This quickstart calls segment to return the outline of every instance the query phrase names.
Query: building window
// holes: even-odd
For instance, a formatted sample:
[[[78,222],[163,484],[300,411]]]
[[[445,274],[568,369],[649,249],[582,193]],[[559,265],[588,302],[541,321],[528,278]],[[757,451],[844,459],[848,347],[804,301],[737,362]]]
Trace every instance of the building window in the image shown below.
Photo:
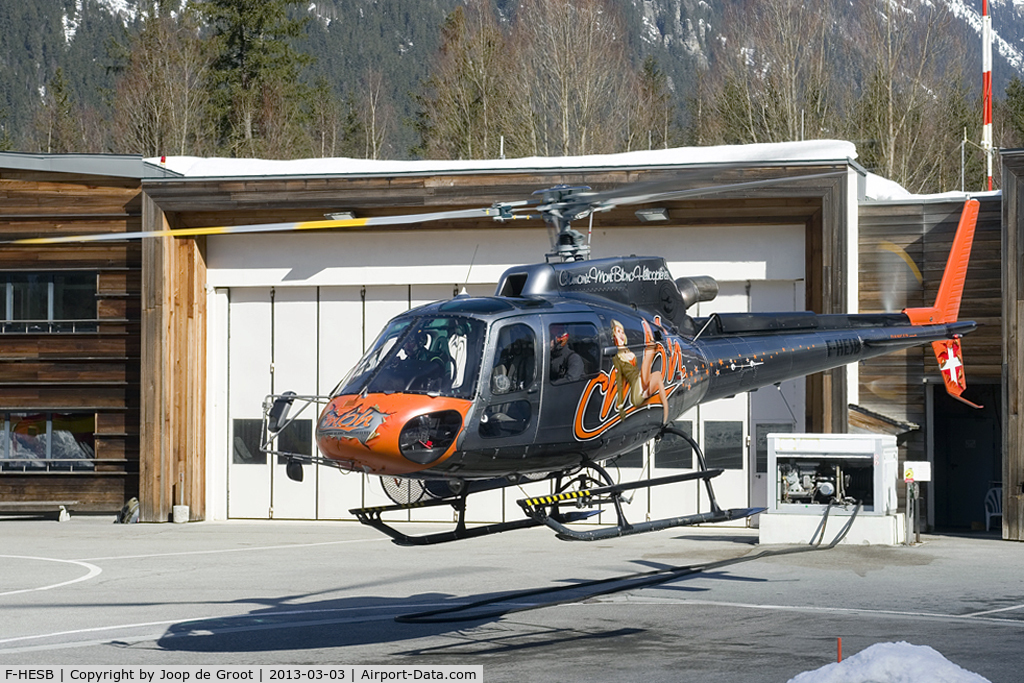
[[[645,453],[642,443],[640,446],[619,456],[613,463],[621,468],[643,468],[645,464],[644,459]]]
[[[95,437],[96,419],[94,413],[67,413],[45,412],[39,413],[0,413],[0,434],[0,470],[14,471],[93,470],[95,456]]]
[[[0,333],[52,333],[95,332],[97,328],[97,273],[91,272],[24,273],[0,273],[0,286],[3,294],[0,309]]]
[[[267,451],[262,450],[264,433],[263,419],[233,419],[232,465],[267,465]],[[313,452],[313,421],[309,419],[298,419],[290,422],[277,436],[276,440],[268,445],[269,450],[311,457]],[[289,459],[287,455],[279,455],[277,459],[278,464],[286,464]]]
[[[261,450],[263,431],[263,424],[262,419],[233,419],[233,454],[232,463],[237,465],[248,464],[265,465],[267,461],[266,453]]]
[[[756,450],[755,465],[755,470],[757,474],[767,473],[768,467],[768,447],[767,438],[770,433],[792,433],[794,425],[790,422],[783,423],[760,423],[755,426],[755,446]]]
[[[704,448],[708,469],[721,468],[728,470],[738,470],[743,469],[743,423],[739,421],[705,421],[704,426]]]

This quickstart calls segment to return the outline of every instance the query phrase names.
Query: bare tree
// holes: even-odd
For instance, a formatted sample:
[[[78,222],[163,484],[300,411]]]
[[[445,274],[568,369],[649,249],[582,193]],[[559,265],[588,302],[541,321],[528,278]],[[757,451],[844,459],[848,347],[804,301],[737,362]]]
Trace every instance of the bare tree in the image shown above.
[[[336,156],[341,148],[345,135],[345,106],[333,92],[325,78],[320,78],[312,90],[310,101],[311,106],[309,127],[310,147],[314,155],[324,158]]]
[[[154,16],[147,18],[142,30],[127,47],[127,67],[117,80],[114,104],[115,113],[114,142],[118,150],[146,155],[204,153],[212,151],[206,143],[209,137],[200,130],[203,114],[208,98],[205,84],[210,61],[203,48],[196,25],[187,14],[183,16]]]
[[[517,101],[522,105],[518,117],[531,130],[532,153],[570,155],[610,152],[623,150],[624,112],[623,102],[627,101],[630,79],[622,76],[633,73],[628,61],[624,26],[617,6],[604,0],[524,0],[517,11],[512,43],[518,47]]]
[[[709,90],[699,94],[701,106],[707,106],[706,97],[717,116],[702,118],[707,128],[700,134],[722,142],[735,143],[792,141],[835,134],[835,122],[844,91],[852,86],[852,73],[836,73],[844,62],[839,56],[844,46],[833,32],[838,14],[833,0],[824,0],[811,11],[800,0],[763,0],[740,4],[722,23],[729,28],[716,55],[715,73],[701,85]]]
[[[495,19],[490,4],[482,1],[458,7],[449,15],[442,29],[442,47],[432,74],[424,85],[426,92],[419,96],[421,148],[419,152],[428,157],[451,158],[493,158],[499,156],[501,150],[500,139],[504,131],[502,115],[509,105],[509,46]]]
[[[372,68],[367,70],[361,82],[363,97],[360,109],[360,123],[364,136],[364,158],[380,159],[388,139],[395,124],[396,115],[385,81],[385,75],[380,71]]]
[[[958,86],[959,80],[955,66],[961,52],[954,37],[951,12],[937,4],[917,0],[900,6],[890,2],[865,3],[859,24],[863,32],[865,86],[853,114],[852,126],[863,163],[879,174],[897,181],[914,192],[935,188],[941,184],[941,158],[958,153],[958,134],[952,132],[945,105],[951,98],[950,89]],[[959,122],[953,122],[952,129],[959,130]]]

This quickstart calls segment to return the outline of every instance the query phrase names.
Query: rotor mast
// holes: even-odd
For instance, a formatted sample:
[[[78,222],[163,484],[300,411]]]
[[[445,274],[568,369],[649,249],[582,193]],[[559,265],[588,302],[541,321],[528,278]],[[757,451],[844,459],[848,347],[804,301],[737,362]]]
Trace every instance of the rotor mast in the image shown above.
[[[540,204],[537,209],[549,227],[552,243],[552,252],[546,255],[547,259],[557,258],[564,262],[588,260],[590,252],[589,241],[583,234],[571,227],[572,221],[590,216],[595,212],[609,209],[593,202],[593,198],[588,196],[591,188],[587,186],[577,186],[560,185],[533,193],[540,196]]]

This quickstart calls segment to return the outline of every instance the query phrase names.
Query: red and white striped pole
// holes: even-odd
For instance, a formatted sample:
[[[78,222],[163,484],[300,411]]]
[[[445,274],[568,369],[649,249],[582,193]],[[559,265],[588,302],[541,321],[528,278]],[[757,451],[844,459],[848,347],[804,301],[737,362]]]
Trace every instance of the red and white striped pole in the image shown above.
[[[986,156],[987,180],[987,188],[990,192],[993,188],[992,173],[993,142],[992,137],[992,81],[991,77],[992,59],[992,38],[991,19],[988,13],[988,0],[982,0],[983,7],[982,24],[983,52],[983,129],[981,146]]]

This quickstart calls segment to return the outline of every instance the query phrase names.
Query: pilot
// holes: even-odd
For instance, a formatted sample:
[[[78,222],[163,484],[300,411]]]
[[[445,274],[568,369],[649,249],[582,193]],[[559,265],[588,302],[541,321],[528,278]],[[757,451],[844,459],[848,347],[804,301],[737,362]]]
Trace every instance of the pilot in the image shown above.
[[[558,384],[572,382],[582,379],[585,373],[584,363],[580,355],[568,346],[569,334],[565,325],[554,325],[550,327],[551,335],[550,375],[552,384]]]
[[[427,332],[421,329],[416,329],[409,333],[400,349],[390,357],[374,384],[374,391],[385,391],[426,390],[432,382],[441,378],[441,368],[430,359],[430,338]]]

